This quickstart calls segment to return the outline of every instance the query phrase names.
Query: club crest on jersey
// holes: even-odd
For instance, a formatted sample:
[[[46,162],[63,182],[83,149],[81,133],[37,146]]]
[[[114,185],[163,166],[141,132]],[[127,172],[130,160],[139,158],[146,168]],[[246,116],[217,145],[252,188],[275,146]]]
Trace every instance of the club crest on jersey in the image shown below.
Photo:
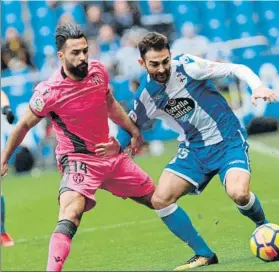
[[[130,111],[129,115],[128,115],[133,122],[136,123],[137,119],[137,115],[134,111]]]
[[[43,110],[45,104],[43,99],[40,97],[38,97],[34,99],[33,104],[34,109],[35,109],[40,112]]]
[[[95,85],[99,85],[104,83],[104,80],[101,78],[97,76],[93,76],[91,79],[92,83]]]
[[[195,107],[195,103],[192,99],[188,98],[176,98],[174,99],[169,99],[167,104],[164,108],[164,111],[170,115],[177,120],[184,121],[185,121],[191,117],[194,112]]]
[[[185,77],[182,73],[178,73],[176,76],[176,78],[180,83],[184,83],[184,80],[186,84],[186,75]]]
[[[190,62],[190,61],[189,57],[185,56],[184,59],[184,63],[186,64]]]

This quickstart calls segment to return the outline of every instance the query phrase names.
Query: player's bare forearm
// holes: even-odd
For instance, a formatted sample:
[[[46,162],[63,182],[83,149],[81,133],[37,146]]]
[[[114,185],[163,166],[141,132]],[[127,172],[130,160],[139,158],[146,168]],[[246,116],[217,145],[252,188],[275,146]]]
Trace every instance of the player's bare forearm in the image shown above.
[[[1,107],[8,106],[10,105],[8,97],[2,89],[1,91]]]
[[[25,113],[23,117],[16,125],[9,137],[5,147],[2,153],[1,160],[2,164],[8,162],[13,153],[18,146],[20,145],[28,131],[40,121],[41,119],[34,115],[30,109],[28,108]]]
[[[14,129],[10,135],[7,142],[5,147],[2,153],[2,159],[1,157],[2,162],[8,162],[15,149],[18,147],[23,140],[29,129],[27,127],[20,125],[16,125]]]
[[[133,122],[128,116],[122,107],[114,98],[111,94],[108,94],[107,100],[108,106],[108,108],[109,118],[118,125],[129,132],[131,135],[136,136],[140,135],[140,131],[139,130]]]

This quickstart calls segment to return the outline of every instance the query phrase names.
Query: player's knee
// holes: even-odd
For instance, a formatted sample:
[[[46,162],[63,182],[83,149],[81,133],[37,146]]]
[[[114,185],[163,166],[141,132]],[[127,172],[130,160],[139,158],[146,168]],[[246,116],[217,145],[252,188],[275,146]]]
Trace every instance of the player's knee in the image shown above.
[[[171,195],[167,196],[156,194],[156,192],[155,192],[152,197],[151,200],[152,206],[153,204],[154,209],[159,210],[167,207],[172,204],[176,202],[177,199]]]
[[[243,206],[249,203],[250,197],[249,191],[244,189],[240,189],[242,190],[236,190],[232,192],[231,192],[230,196],[235,203],[240,206]]]
[[[80,222],[83,212],[82,212],[78,209],[76,209],[70,205],[71,206],[61,206],[60,209],[59,216],[59,220],[64,220],[64,219],[68,220],[72,222],[77,226],[79,226]]]
[[[83,214],[85,207],[86,202],[85,197],[76,192],[68,191],[61,194],[60,199],[60,203],[59,220],[63,220],[64,219],[68,220],[72,222],[77,226],[79,226],[81,218]]]
[[[73,238],[77,230],[77,225],[73,222],[71,220],[63,219],[58,222],[56,227],[54,231],[54,233],[61,233],[65,235],[71,239]]]
[[[143,205],[151,209],[155,209],[154,208],[151,201],[152,196],[154,192],[151,193],[142,197],[131,197],[131,199],[138,203]]]

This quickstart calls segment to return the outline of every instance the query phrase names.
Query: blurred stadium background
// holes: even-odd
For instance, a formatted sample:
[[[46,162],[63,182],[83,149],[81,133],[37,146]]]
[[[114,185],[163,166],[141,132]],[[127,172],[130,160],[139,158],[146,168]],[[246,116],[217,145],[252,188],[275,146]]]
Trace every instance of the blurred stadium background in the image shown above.
[[[49,76],[59,65],[56,55],[54,35],[56,24],[72,20],[81,25],[88,37],[90,58],[102,61],[108,69],[115,98],[128,110],[131,105],[133,95],[144,72],[137,63],[137,42],[148,31],[158,31],[169,37],[173,54],[188,53],[216,61],[242,63],[254,70],[266,84],[279,94],[279,1],[273,1],[17,1],[3,0],[1,4],[1,86],[10,98],[11,106],[18,119],[27,106],[35,85]],[[168,233],[154,213],[131,202],[115,198],[104,192],[98,192],[97,197],[100,203],[94,213],[86,214],[65,270],[169,270],[189,258],[192,253]],[[14,248],[2,250],[2,270],[44,270],[46,262],[48,239],[55,225],[57,214],[56,196],[60,178],[55,169],[56,165],[54,155],[55,137],[47,119],[30,132],[11,161],[13,172],[2,185],[7,201],[7,229],[15,239],[16,244]],[[218,86],[251,136],[250,140],[254,190],[258,193],[271,220],[278,224],[279,135],[278,131],[279,111],[279,102],[273,104],[259,103],[258,107],[253,107],[250,101],[250,90],[246,85],[233,79],[216,80]],[[209,269],[255,271],[278,271],[278,264],[264,264],[252,257],[249,251],[248,243],[253,227],[235,211],[233,204],[226,198],[218,182],[213,182],[202,196],[185,198],[180,202],[189,212],[200,230],[219,252],[222,265]],[[136,159],[156,182],[165,164],[176,154],[176,134],[160,121],[149,123],[144,134],[149,143],[146,153]],[[2,145],[4,145],[13,125],[7,124],[5,118],[1,117]],[[110,122],[111,134],[117,135],[117,127]]]

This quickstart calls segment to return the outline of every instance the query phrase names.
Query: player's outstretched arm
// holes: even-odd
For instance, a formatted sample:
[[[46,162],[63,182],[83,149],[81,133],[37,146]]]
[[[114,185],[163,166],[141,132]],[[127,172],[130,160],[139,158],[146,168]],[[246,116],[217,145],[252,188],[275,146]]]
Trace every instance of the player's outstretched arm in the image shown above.
[[[111,93],[110,92],[107,96],[107,102],[109,117],[112,121],[118,125],[123,129],[128,132],[128,133],[130,137],[128,137],[131,144],[132,153],[136,153],[138,151],[136,150],[140,148],[142,142],[141,137],[140,131],[134,123],[128,116],[120,104],[116,101]]]
[[[5,147],[1,155],[1,176],[3,176],[7,173],[8,169],[8,162],[13,153],[18,146],[20,145],[28,131],[34,126],[38,123],[39,123],[42,118],[37,117],[31,110],[29,107],[28,107],[23,116],[16,125],[13,130],[9,137]]]
[[[266,101],[271,102],[278,100],[278,97],[275,92],[265,86],[258,76],[248,67],[242,64],[224,63],[215,62],[204,59],[194,56],[189,55],[185,59],[185,70],[189,75],[195,79],[200,80],[219,78],[226,77],[235,77],[242,81],[246,82],[252,91],[252,102],[256,107],[256,99],[262,98]],[[188,60],[191,59],[191,61]]]
[[[117,124],[121,127],[128,131],[132,136],[136,136],[140,135],[140,131],[128,116],[125,111],[122,107],[115,99],[111,93],[110,92],[107,96],[107,100],[108,112],[109,117],[113,122]]]

